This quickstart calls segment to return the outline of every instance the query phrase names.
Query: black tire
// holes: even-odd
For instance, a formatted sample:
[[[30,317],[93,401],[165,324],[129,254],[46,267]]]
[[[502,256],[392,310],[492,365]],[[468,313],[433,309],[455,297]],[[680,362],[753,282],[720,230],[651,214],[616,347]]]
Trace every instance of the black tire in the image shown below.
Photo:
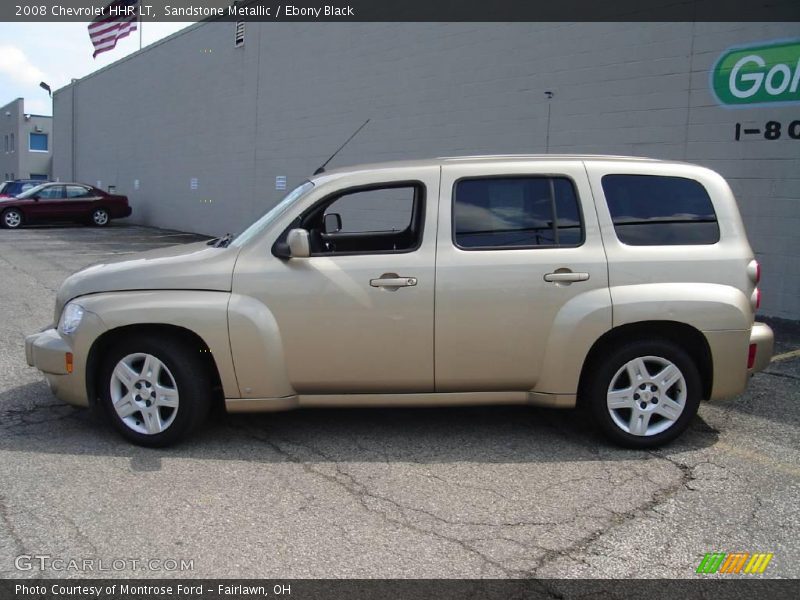
[[[16,208],[9,208],[2,212],[2,227],[9,229],[18,229],[24,224],[24,218],[22,212]]]
[[[696,365],[687,352],[673,342],[662,340],[629,342],[612,351],[592,365],[582,393],[596,424],[611,441],[621,446],[641,449],[658,447],[673,440],[686,430],[698,409],[702,394],[701,379]],[[653,357],[657,360],[645,360],[645,370],[653,376],[658,370],[658,359],[668,361],[678,369],[683,378],[665,391],[659,387],[653,392],[648,384],[645,392],[641,392],[639,385],[647,385],[637,380],[637,385],[631,385],[627,369],[623,375],[622,370],[630,361],[644,357]],[[639,415],[650,413],[644,427],[654,432],[647,435],[636,435],[625,430],[615,419],[608,405],[608,396],[613,379],[615,388],[623,392],[631,388],[631,398],[637,398],[634,402],[639,407],[614,409],[614,414],[628,429],[634,421],[634,411]],[[665,410],[667,400],[680,397],[681,389],[684,395],[683,407],[677,419],[671,421],[656,412],[658,403],[662,403],[661,410]],[[646,398],[638,394],[649,393]],[[657,431],[661,427],[667,427],[662,431]],[[626,380],[630,388],[625,387]],[[616,387],[622,381],[621,387]]]
[[[108,225],[111,219],[108,210],[104,208],[94,208],[90,216],[90,222],[93,226],[100,227],[104,227]]]
[[[165,447],[182,440],[198,428],[206,419],[211,405],[212,387],[207,368],[200,356],[200,349],[179,339],[168,338],[162,339],[152,335],[138,334],[127,337],[111,348],[100,370],[97,390],[105,414],[119,432],[127,439],[135,444],[148,447]],[[170,424],[157,434],[137,431],[124,421],[115,408],[112,398],[112,387],[116,384],[118,391],[120,384],[112,382],[112,376],[121,359],[138,354],[152,355],[167,368],[166,376],[171,377],[178,396],[178,404]],[[129,422],[141,418],[142,424],[146,421],[144,411],[129,416]],[[172,408],[161,408],[159,414],[163,416],[166,411],[167,419],[172,416]]]

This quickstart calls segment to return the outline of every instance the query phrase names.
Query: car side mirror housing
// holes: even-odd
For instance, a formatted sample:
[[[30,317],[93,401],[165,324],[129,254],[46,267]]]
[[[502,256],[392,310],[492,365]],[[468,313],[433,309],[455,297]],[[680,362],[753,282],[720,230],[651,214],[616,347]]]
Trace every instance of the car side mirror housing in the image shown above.
[[[324,230],[326,234],[331,234],[340,232],[342,229],[342,222],[340,214],[336,213],[329,213],[324,215]]]
[[[289,251],[289,258],[308,258],[310,255],[310,246],[309,231],[298,228],[290,230],[287,236],[286,241]]]

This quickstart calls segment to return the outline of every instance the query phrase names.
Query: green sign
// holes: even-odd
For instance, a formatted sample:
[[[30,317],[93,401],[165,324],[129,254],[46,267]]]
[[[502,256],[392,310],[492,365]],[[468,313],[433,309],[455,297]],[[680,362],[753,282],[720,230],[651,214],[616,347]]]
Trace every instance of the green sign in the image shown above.
[[[764,44],[730,50],[722,55],[714,67],[711,77],[711,87],[720,104],[731,106],[743,106],[800,103],[800,40]]]

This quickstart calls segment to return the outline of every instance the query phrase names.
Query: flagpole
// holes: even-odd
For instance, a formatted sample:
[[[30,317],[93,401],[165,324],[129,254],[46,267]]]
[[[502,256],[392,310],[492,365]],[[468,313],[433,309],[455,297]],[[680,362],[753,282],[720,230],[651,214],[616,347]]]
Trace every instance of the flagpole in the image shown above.
[[[139,17],[139,50],[143,49],[142,48],[142,33],[143,25],[142,16],[140,12],[138,19]]]

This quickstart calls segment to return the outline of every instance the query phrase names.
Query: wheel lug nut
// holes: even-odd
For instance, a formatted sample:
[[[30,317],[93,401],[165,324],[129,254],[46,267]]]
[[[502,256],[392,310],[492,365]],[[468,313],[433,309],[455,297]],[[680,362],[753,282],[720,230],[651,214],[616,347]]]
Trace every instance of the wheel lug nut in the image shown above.
[[[657,387],[654,385],[651,386],[651,391],[654,392],[658,391],[657,390]]]
[[[658,404],[659,400],[657,397],[655,397],[652,399],[652,403],[654,404]]]
[[[633,396],[634,400],[639,400],[640,397],[638,393],[635,393]]]
[[[643,409],[645,409],[647,407],[647,403],[645,402],[641,402],[640,404],[640,408]]]

